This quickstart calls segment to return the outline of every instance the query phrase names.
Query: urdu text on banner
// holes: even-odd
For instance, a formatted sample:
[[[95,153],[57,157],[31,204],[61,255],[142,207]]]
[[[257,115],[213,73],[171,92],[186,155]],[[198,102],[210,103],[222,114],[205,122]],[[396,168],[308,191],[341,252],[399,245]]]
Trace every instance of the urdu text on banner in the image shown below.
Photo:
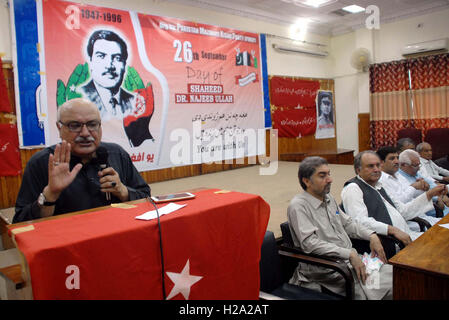
[[[72,98],[83,97],[97,103],[102,118],[103,141],[118,143],[128,152],[139,171],[149,170],[252,156],[266,152],[259,147],[265,143],[251,143],[246,133],[264,129],[264,112],[259,35],[251,33],[176,19],[56,0],[49,0],[38,3],[39,32],[41,47],[40,55],[42,74],[41,104],[46,105],[48,117],[45,126],[47,146],[59,142],[56,120],[57,107]]]
[[[313,134],[315,131],[317,120],[316,112],[315,108],[316,104],[316,94],[320,87],[320,82],[300,79],[292,77],[286,77],[274,76],[270,78],[270,92],[273,128],[279,130],[279,137],[298,138]]]

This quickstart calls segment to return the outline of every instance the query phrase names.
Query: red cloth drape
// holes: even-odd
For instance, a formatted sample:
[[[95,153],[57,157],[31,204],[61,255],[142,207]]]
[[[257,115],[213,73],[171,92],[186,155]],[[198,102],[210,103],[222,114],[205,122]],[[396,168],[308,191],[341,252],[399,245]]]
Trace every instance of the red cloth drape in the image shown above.
[[[274,76],[270,78],[270,99],[272,115],[272,120],[273,128],[278,130],[278,137],[299,137],[315,133],[316,123],[316,98],[317,92],[320,88],[320,82],[316,81],[304,80],[292,77],[282,77]]]
[[[7,113],[12,112],[12,108],[9,100],[8,93],[6,85],[6,83],[3,72],[3,63],[1,57],[0,58],[0,68],[1,72],[0,77],[0,112],[5,112]]]
[[[34,230],[20,233],[15,236],[18,247],[23,253],[29,266],[34,299],[162,299],[161,266],[158,223],[156,219],[148,221],[136,220],[136,216],[155,209],[149,202],[145,202],[132,209],[109,208],[105,210],[33,223]],[[188,299],[259,299],[259,265],[261,246],[268,222],[270,207],[260,196],[235,192],[216,194],[213,189],[194,192],[196,199],[176,202],[187,206],[179,210],[161,217],[161,230],[166,273],[178,273],[182,271],[189,261],[189,275],[202,278],[190,287]],[[68,266],[76,266],[79,271],[80,289],[67,289],[66,282],[71,273],[66,271]],[[167,297],[175,286],[170,277],[166,274],[165,281]],[[184,299],[183,294],[177,294],[173,299]],[[166,204],[159,204],[159,209]]]
[[[10,124],[0,124],[0,163],[1,161],[0,170],[0,176],[18,176],[21,172],[21,160],[20,155],[18,138],[17,131],[17,126]]]

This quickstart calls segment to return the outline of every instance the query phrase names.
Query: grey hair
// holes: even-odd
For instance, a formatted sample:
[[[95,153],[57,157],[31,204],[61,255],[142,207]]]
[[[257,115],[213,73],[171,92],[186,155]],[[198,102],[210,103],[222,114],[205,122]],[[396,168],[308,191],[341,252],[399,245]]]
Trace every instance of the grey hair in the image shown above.
[[[431,146],[430,145],[430,144],[426,142],[423,142],[419,143],[416,147],[416,151],[420,153],[424,148],[427,145]]]
[[[311,176],[315,173],[316,169],[317,168],[322,165],[326,165],[328,164],[327,160],[321,157],[315,156],[311,156],[313,157],[307,157],[300,163],[298,171],[298,176],[301,187],[305,190],[307,190],[307,186],[305,184],[302,180],[304,178],[310,179]]]
[[[399,154],[399,164],[406,164],[411,165],[412,161],[411,160],[412,156],[416,157],[419,159],[420,156],[419,153],[414,150],[410,149],[406,149],[408,150],[405,150]]]
[[[61,119],[61,116],[64,111],[68,109],[70,109],[79,105],[85,104],[86,105],[90,105],[97,110],[99,115],[99,111],[98,108],[95,103],[87,99],[83,98],[76,98],[67,101],[62,104],[62,105],[58,107],[57,112],[57,119],[58,123]]]
[[[416,145],[413,139],[406,137],[407,138],[402,138],[397,141],[397,148],[399,153],[402,152],[402,148],[406,145],[410,144],[414,146]]]
[[[363,155],[366,154],[372,154],[379,158],[380,159],[379,155],[376,152],[372,150],[366,150],[361,152],[360,152],[355,156],[354,161],[354,169],[356,174],[358,174],[357,170],[360,169],[361,169],[361,160]]]

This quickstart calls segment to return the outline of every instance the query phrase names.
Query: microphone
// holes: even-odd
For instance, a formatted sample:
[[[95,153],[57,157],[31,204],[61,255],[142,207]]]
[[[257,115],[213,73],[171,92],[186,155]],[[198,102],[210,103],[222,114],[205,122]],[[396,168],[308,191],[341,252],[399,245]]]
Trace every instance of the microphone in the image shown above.
[[[99,146],[96,151],[97,159],[98,164],[101,169],[102,170],[108,167],[108,152],[106,148],[102,146]],[[110,192],[106,192],[106,200],[110,201],[111,199],[111,197]]]

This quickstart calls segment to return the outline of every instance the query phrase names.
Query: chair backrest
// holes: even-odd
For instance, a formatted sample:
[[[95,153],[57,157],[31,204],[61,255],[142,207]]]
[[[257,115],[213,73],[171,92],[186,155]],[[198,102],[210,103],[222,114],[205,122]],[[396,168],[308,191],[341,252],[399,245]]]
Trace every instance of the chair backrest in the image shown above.
[[[286,244],[290,246],[294,246],[294,244],[289,226],[289,222],[287,221],[285,222],[283,222],[280,226],[283,240],[284,244]]]
[[[447,170],[449,170],[449,155],[435,160],[435,164]]]
[[[273,232],[269,231],[266,231],[263,242],[261,250],[261,257],[259,265],[260,269],[260,291],[263,291],[269,293],[271,292],[283,283],[282,275],[281,270],[281,263],[276,242]]]
[[[433,128],[427,130],[424,140],[429,143],[432,147],[432,161],[446,156],[449,154],[449,144],[447,143],[449,140],[449,128]]]
[[[415,142],[415,146],[420,143],[422,142],[422,132],[420,129],[412,128],[403,128],[397,132],[398,138],[397,136],[397,140],[404,138],[410,138]]]

